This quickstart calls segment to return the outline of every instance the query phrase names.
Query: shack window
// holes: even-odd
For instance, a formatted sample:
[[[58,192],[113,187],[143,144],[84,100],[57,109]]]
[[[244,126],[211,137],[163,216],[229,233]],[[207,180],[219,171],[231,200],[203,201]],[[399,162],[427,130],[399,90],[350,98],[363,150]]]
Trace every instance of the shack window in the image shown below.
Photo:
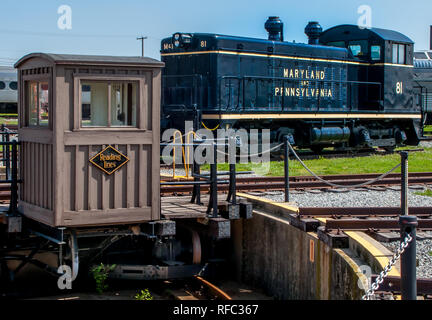
[[[81,127],[118,127],[129,126],[136,127],[137,99],[137,83],[125,81],[83,81],[81,84]]]
[[[27,95],[28,126],[40,126],[44,127],[48,126],[49,122],[49,86],[47,81],[26,81]]]

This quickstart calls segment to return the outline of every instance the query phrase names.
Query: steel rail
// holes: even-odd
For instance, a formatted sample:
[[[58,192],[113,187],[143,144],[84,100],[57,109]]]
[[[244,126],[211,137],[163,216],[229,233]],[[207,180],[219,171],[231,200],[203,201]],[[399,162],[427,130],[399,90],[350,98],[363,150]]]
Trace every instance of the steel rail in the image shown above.
[[[400,292],[401,288],[400,284],[402,278],[394,276],[387,276],[380,285],[379,291],[390,292]],[[417,278],[417,295],[432,295],[432,278]],[[379,276],[374,273],[371,277],[372,283]]]
[[[329,219],[325,221],[325,227],[327,231],[332,230],[357,230],[382,229],[386,229],[399,230],[400,228],[399,219],[351,219],[353,218],[348,219],[342,218],[344,219]],[[418,229],[428,230],[432,230],[432,219],[418,219]]]
[[[400,207],[365,207],[361,208],[357,207],[300,207],[299,210],[298,216],[303,217],[326,217],[349,216],[357,216],[361,217],[370,216],[398,216],[402,214],[402,211]],[[409,215],[424,216],[432,216],[432,207],[409,207]]]
[[[194,276],[195,279],[201,284],[206,286],[212,294],[216,295],[219,299],[224,300],[232,300],[232,299],[229,295],[213,284],[211,283],[199,276]]]
[[[236,187],[237,191],[272,190],[283,190],[285,187],[283,177],[238,177]],[[320,176],[325,180],[342,185],[349,186],[353,184],[360,183],[376,178],[380,174],[364,174],[360,175],[342,175]],[[310,176],[299,176],[297,177],[290,177],[290,189],[330,189],[331,187],[324,183]],[[432,172],[424,173],[410,173],[409,180],[409,185],[418,184],[432,184]],[[368,188],[376,186],[399,186],[401,182],[400,174],[391,174],[382,180],[371,183]],[[184,185],[169,186],[161,186],[161,194],[178,193],[188,193],[192,191],[192,187]],[[222,184],[217,188],[221,191],[228,191],[228,184]],[[208,186],[202,186],[202,191],[208,191]],[[171,180],[168,178],[163,181]]]

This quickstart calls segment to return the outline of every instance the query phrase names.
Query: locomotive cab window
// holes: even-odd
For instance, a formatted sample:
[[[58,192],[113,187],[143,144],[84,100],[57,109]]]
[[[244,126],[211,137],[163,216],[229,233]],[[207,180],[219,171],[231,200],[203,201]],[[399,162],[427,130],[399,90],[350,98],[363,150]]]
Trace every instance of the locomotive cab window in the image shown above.
[[[348,47],[352,53],[355,57],[363,59],[367,58],[369,52],[368,51],[368,41],[366,40],[357,40],[355,41],[350,41]]]
[[[381,60],[381,46],[377,45],[372,45],[371,48],[371,60],[378,61],[376,60]]]
[[[397,64],[404,64],[406,63],[405,56],[405,48],[406,46],[402,44],[393,44],[392,49],[392,63]]]
[[[119,81],[82,81],[80,86],[81,92],[81,127],[136,127],[137,101],[137,82]]]
[[[48,81],[26,81],[26,89],[27,121],[27,125],[31,127],[39,126],[42,127],[47,127],[49,124],[49,86]]]

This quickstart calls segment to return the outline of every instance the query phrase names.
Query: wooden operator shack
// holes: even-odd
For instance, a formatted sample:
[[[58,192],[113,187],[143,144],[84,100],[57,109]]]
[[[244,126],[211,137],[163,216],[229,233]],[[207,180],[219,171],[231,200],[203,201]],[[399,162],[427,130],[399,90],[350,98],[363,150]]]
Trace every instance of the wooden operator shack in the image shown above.
[[[18,209],[24,216],[53,227],[77,227],[139,223],[160,219],[160,152],[159,148],[160,132],[160,88],[162,63],[153,59],[141,57],[118,57],[32,53],[19,60],[15,66],[18,70],[18,79],[20,87],[19,106],[20,169],[22,181],[19,191]]]

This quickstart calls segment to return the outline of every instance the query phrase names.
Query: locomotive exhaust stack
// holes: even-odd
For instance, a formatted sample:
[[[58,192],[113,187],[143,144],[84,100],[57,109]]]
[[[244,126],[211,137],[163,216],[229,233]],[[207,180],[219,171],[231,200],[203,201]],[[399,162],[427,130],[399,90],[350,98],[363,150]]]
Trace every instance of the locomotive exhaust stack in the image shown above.
[[[278,41],[284,42],[283,41],[283,23],[278,16],[272,16],[270,17],[269,17],[265,24],[265,28],[269,35],[267,40]]]
[[[319,38],[323,31],[322,28],[319,23],[315,21],[312,21],[308,23],[308,24],[305,28],[305,33],[308,37],[309,39],[308,44],[313,45],[318,45],[319,43]]]

